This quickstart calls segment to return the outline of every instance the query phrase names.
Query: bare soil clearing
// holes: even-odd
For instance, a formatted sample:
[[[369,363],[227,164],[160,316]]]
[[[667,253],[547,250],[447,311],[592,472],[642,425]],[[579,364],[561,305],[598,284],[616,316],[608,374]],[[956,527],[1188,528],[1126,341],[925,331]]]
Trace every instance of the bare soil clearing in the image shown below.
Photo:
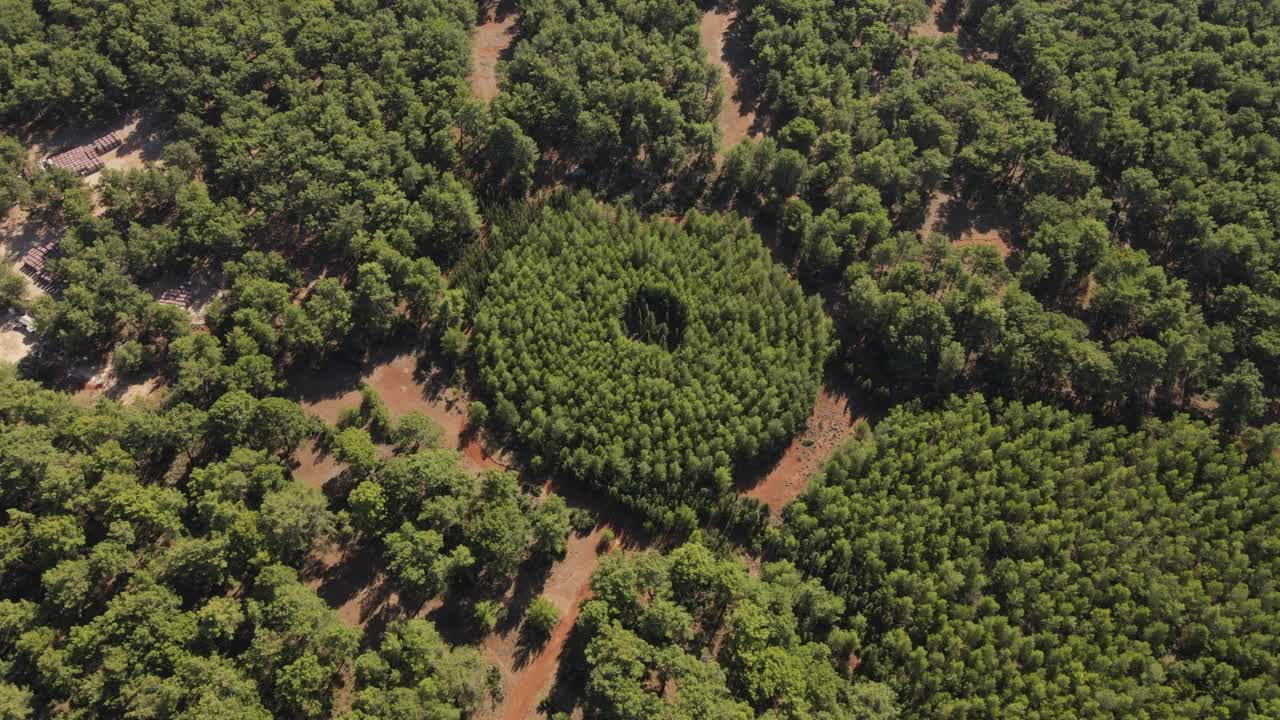
[[[123,142],[120,146],[99,156],[105,168],[120,171],[140,168],[147,163],[159,163],[167,140],[167,133],[157,127],[144,115],[134,115],[123,125],[114,130]],[[95,188],[102,176],[100,171],[86,177],[86,183]]]
[[[360,383],[367,383],[380,393],[394,420],[413,410],[428,416],[442,428],[441,446],[459,450],[463,453],[464,464],[476,471],[506,467],[503,460],[490,452],[475,434],[468,432],[466,419],[469,402],[465,396],[451,389],[437,387],[419,372],[416,355],[402,352],[379,360],[364,368],[336,363],[325,369],[302,372],[290,380],[291,394],[305,409],[333,425],[344,408],[360,406]],[[330,460],[304,447],[295,457],[299,464],[294,474],[314,482],[329,469]],[[317,481],[321,486],[331,475]]]
[[[709,61],[719,69],[725,93],[718,117],[718,123],[722,137],[722,149],[727,150],[749,136],[754,138],[760,135],[759,130],[753,130],[757,121],[752,105],[744,95],[735,74],[735,67],[741,67],[742,50],[731,43],[726,48],[726,35],[738,14],[736,10],[720,6],[701,15],[699,26],[702,45],[707,52]]]
[[[792,440],[780,458],[760,481],[747,489],[744,494],[757,499],[770,507],[775,514],[805,490],[811,477],[841,445],[853,436],[859,422],[865,422],[867,418],[857,399],[849,393],[825,383],[819,393],[816,403],[803,431]]]
[[[20,270],[24,257],[28,251],[37,246],[55,239],[60,234],[57,230],[29,220],[27,213],[18,207],[13,207],[0,225],[0,259],[8,264],[23,277],[26,284],[25,298],[34,299],[46,294],[32,279]]]
[[[525,720],[536,717],[537,706],[548,694],[556,678],[562,653],[577,619],[580,605],[591,597],[590,579],[601,559],[596,550],[605,529],[601,526],[586,536],[572,534],[569,539],[565,558],[555,563],[540,590],[534,596],[541,595],[551,601],[560,612],[560,621],[545,643],[538,648],[523,645],[519,623],[506,623],[484,640],[482,650],[487,660],[498,667],[502,675],[503,701],[500,706],[478,715],[479,720]],[[507,596],[508,606],[522,611],[527,602],[513,596],[514,591]]]
[[[8,329],[0,332],[0,363],[17,364],[30,353],[31,347],[26,334],[18,330]]]
[[[303,579],[337,614],[342,622],[348,626],[362,628],[365,632],[364,640],[366,647],[380,640],[383,631],[390,622],[423,614],[434,606],[430,605],[419,608],[406,608],[385,573],[381,570],[376,547],[368,543],[354,544],[331,548],[323,554],[308,561],[302,572]]]
[[[498,61],[507,57],[508,49],[514,38],[517,15],[511,8],[501,7],[491,13],[475,30],[472,40],[472,68],[470,78],[470,83],[473,93],[479,98],[487,102],[496,97],[499,91],[497,68]]]
[[[947,236],[956,247],[986,244],[996,247],[1004,259],[1011,254],[1008,229],[1011,225],[1011,219],[1003,216],[1002,211],[976,211],[967,207],[961,201],[942,191],[937,191],[930,200],[925,220],[920,229],[921,234],[932,232]]]

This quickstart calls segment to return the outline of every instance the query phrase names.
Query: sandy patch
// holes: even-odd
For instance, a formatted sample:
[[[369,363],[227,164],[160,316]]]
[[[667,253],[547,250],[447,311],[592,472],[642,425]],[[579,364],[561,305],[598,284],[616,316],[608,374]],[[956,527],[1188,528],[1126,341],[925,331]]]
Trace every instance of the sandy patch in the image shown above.
[[[514,38],[517,13],[508,10],[500,9],[487,17],[485,21],[476,27],[472,40],[472,67],[469,80],[473,93],[479,98],[487,102],[496,97],[499,91],[497,68],[498,63],[503,57]]]
[[[26,334],[17,330],[8,329],[0,332],[0,363],[17,364],[31,352],[31,345]]]
[[[119,399],[122,404],[129,405],[138,405],[151,407],[159,405],[164,393],[160,377],[152,377],[139,382],[126,385],[119,389]]]
[[[948,0],[934,0],[927,18],[912,28],[912,34],[916,36],[936,39],[956,33],[955,17],[957,8]]]
[[[58,231],[30,220],[27,213],[18,207],[13,207],[0,224],[0,258],[11,266],[14,271],[19,273],[26,283],[24,298],[31,300],[42,296],[47,293],[35,283],[32,278],[21,272],[24,257],[28,251],[38,245],[51,241],[57,237]]]
[[[99,156],[105,169],[124,171],[141,168],[148,163],[159,164],[164,145],[164,141],[160,134],[151,131],[149,123],[145,125],[140,116],[134,116],[129,121],[114,130],[117,135],[122,141],[121,145]],[[101,181],[102,171],[86,175],[85,182],[93,188]]]
[[[699,28],[702,45],[707,52],[709,61],[719,69],[724,90],[724,97],[717,119],[722,137],[722,149],[727,150],[749,136],[758,137],[761,133],[752,131],[755,121],[755,114],[750,105],[743,97],[732,66],[740,66],[741,51],[732,47],[726,49],[725,36],[737,15],[737,10],[723,7],[718,7],[701,15]]]

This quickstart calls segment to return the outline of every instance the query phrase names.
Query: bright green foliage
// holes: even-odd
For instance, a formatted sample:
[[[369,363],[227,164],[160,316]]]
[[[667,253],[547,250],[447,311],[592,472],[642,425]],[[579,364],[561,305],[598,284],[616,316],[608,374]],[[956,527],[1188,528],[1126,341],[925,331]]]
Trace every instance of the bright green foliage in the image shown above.
[[[392,439],[398,452],[415,452],[421,449],[425,449],[438,445],[443,435],[443,428],[435,421],[423,413],[416,411],[410,411],[402,416],[396,423],[392,433]]]
[[[1280,467],[1273,459],[1250,465],[1237,447],[1220,445],[1212,429],[1180,417],[1166,423],[1150,421],[1137,433],[1096,427],[1085,417],[1038,406],[992,404],[977,397],[954,400],[942,411],[914,415],[900,409],[877,427],[873,439],[848,446],[828,465],[801,499],[787,507],[779,545],[783,554],[824,581],[847,605],[843,613],[859,632],[860,669],[896,688],[910,717],[988,717],[996,710],[1025,718],[1196,717],[1268,717],[1280,708],[1274,615]]]
[[[851,654],[840,625],[845,604],[814,580],[806,580],[788,563],[766,563],[758,580],[750,577],[740,560],[716,558],[706,547],[695,542],[679,547],[667,555],[649,554],[628,558],[616,553],[605,557],[592,579],[593,599],[582,606],[578,629],[585,634],[587,675],[584,699],[588,716],[609,719],[667,717],[689,719],[707,717],[742,719],[764,717],[791,720],[822,718],[829,720],[887,720],[898,716],[893,696],[884,685],[850,679]]]
[[[717,70],[709,65],[699,41],[697,5],[687,0],[659,0],[642,4],[610,0],[531,0],[521,3],[520,34],[510,62],[505,65],[505,92],[495,101],[500,113],[514,119],[542,148],[554,148],[562,159],[581,163],[590,183],[611,192],[634,193],[642,198],[658,190],[663,183],[708,172],[712,165],[719,135],[713,122],[720,103]]]
[[[532,601],[526,611],[523,628],[526,634],[540,642],[546,640],[560,621],[560,611],[551,601],[544,597],[540,596]]]
[[[615,221],[585,197],[563,197],[564,209],[545,209],[542,219],[496,271],[476,321],[475,343],[481,383],[492,398],[495,420],[561,467],[649,515],[661,518],[682,504],[704,509],[726,489],[733,466],[788,441],[811,408],[828,348],[828,325],[816,303],[771,263],[759,240],[742,222],[721,216],[691,215],[683,229],[669,223],[643,220],[623,210]],[[627,311],[648,295],[672,298],[672,314],[655,302],[642,302],[639,310],[670,333],[663,342],[649,342],[628,332],[635,326]]]
[[[379,538],[386,550],[387,567],[403,591],[421,600],[443,593],[452,582],[479,578],[500,586],[511,578],[520,564],[535,554],[553,554],[564,548],[570,529],[563,500],[553,495],[538,503],[522,492],[513,473],[489,471],[478,476],[463,470],[457,451],[434,447],[387,460],[378,473],[355,486],[346,498],[354,526],[368,537]],[[352,428],[341,432],[338,437],[357,434],[364,431]]]

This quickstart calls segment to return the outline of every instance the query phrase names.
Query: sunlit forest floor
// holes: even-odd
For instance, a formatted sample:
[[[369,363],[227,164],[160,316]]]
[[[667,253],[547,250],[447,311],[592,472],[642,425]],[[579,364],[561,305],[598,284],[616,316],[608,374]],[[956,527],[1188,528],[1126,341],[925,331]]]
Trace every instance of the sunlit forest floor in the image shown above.
[[[754,109],[755,101],[748,89],[739,83],[739,75],[745,64],[745,51],[729,32],[737,19],[737,10],[723,4],[702,14],[699,25],[702,44],[707,52],[708,60],[720,70],[724,96],[718,116],[722,151],[726,151],[747,137],[758,138],[761,134]]]
[[[497,68],[499,60],[504,59],[514,38],[517,13],[510,3],[503,3],[491,11],[486,20],[476,27],[472,40],[472,68],[469,80],[474,95],[487,102],[496,97],[499,91]]]

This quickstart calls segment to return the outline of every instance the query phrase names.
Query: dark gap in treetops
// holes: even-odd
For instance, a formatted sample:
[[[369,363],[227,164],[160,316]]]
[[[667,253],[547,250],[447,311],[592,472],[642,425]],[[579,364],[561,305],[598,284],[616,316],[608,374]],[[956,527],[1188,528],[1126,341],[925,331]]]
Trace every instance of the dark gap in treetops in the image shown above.
[[[645,286],[638,290],[625,307],[623,320],[627,335],[634,340],[664,347],[669,351],[675,350],[679,345],[685,329],[687,318],[687,308],[671,289],[663,287]]]

